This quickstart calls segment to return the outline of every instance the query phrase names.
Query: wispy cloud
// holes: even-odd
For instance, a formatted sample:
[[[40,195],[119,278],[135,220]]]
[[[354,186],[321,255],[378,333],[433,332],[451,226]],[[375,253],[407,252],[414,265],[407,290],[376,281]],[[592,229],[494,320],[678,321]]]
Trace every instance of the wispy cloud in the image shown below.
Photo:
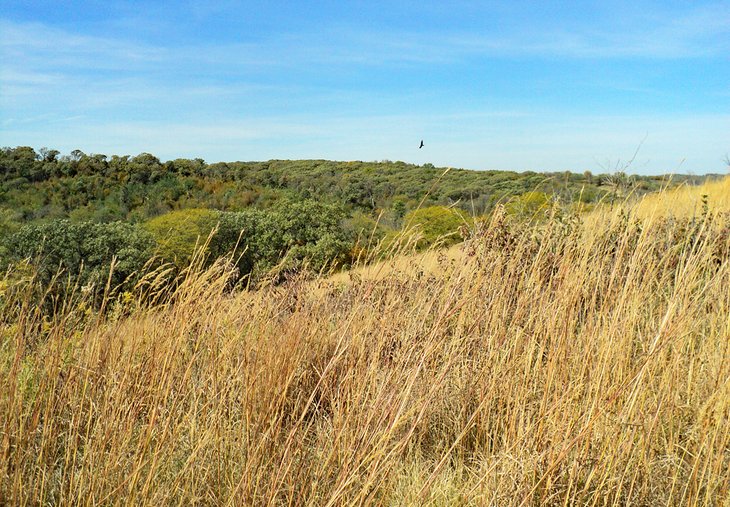
[[[129,40],[107,37],[98,37],[76,34],[42,23],[19,23],[0,19],[0,51],[6,61],[32,66],[49,66],[66,69],[70,71],[80,68],[85,69],[94,69],[123,70],[158,63],[165,58],[167,51],[163,48],[133,42]]]
[[[706,114],[727,103],[724,80],[711,74],[701,80],[723,82],[696,92],[682,92],[680,80],[665,84],[665,76],[708,62],[727,62],[730,54],[730,4],[721,2],[665,11],[649,10],[593,23],[580,16],[558,22],[527,20],[513,14],[506,23],[460,25],[452,20],[426,27],[413,24],[393,27],[350,20],[337,23],[297,25],[270,31],[262,30],[249,37],[180,37],[171,42],[163,37],[134,38],[134,30],[118,28],[82,34],[45,23],[0,20],[0,145],[29,144],[108,153],[153,151],[163,157],[202,156],[211,160],[269,158],[397,159],[478,168],[548,169],[596,169],[595,160],[624,157],[648,131],[646,171],[664,171],[671,160],[685,156],[697,162],[696,171],[727,150],[728,117]],[[721,106],[691,111],[700,92]],[[428,151],[413,151],[413,137],[428,139]],[[481,3],[468,3],[474,18],[486,15]],[[227,15],[205,9],[194,16]],[[652,72],[631,80],[633,70]],[[616,78],[603,82],[608,68]],[[620,107],[610,116],[616,96]],[[147,35],[157,26],[148,20]]]
[[[716,56],[725,57],[730,53],[730,8],[724,3],[700,7],[678,15],[648,16],[621,30],[585,25],[554,29],[547,25],[531,31],[519,26],[496,33],[472,30],[392,31],[366,29],[345,25],[323,28],[317,33],[279,33],[248,43],[217,42],[167,47],[116,37],[91,36],[74,33],[41,23],[21,23],[0,19],[0,53],[3,59],[0,75],[1,100],[6,103],[24,95],[40,93],[55,86],[78,85],[81,80],[92,88],[97,84],[109,84],[109,97],[140,94],[144,83],[150,88],[159,88],[164,76],[177,82],[176,92],[184,94],[185,80],[176,78],[181,72],[190,74],[197,68],[200,76],[233,76],[246,80],[276,68],[301,70],[313,66],[353,66],[357,67],[447,65],[467,63],[476,59],[514,57],[625,58],[653,58],[666,59]],[[137,92],[130,92],[136,75],[138,80]],[[111,98],[96,102],[114,102]],[[120,86],[126,90],[115,92]]]
[[[370,29],[349,25],[322,27],[316,31],[280,32],[249,42],[227,42],[184,44],[169,47],[138,42],[127,38],[81,35],[40,23],[20,23],[0,19],[0,50],[6,62],[3,67],[22,64],[26,67],[62,69],[66,72],[77,70],[103,70],[123,72],[170,70],[183,65],[210,67],[224,65],[233,73],[276,67],[287,68],[310,65],[356,65],[360,66],[437,64],[446,65],[468,61],[475,58],[526,57],[617,58],[657,58],[662,59],[725,56],[730,53],[730,5],[719,3],[662,15],[647,15],[622,27],[609,23],[597,25],[586,24],[529,26],[515,25],[511,31],[436,29],[427,31]]]

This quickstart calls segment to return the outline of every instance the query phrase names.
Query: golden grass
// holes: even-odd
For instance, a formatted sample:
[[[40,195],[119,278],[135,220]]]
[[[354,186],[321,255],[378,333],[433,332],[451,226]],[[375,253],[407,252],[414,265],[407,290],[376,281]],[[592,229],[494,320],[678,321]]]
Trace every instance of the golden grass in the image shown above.
[[[615,219],[623,212],[630,212],[633,217],[645,220],[653,220],[668,217],[686,218],[691,217],[700,217],[703,211],[703,197],[710,211],[730,211],[730,177],[694,186],[683,185],[673,189],[655,193],[647,194],[637,201],[628,200],[613,208],[603,206],[585,215],[582,219],[590,229]],[[461,262],[463,257],[463,248],[458,245],[449,248],[419,252],[400,253],[384,261],[368,263],[352,270],[335,273],[329,277],[329,281],[339,285],[348,284],[354,279],[381,280],[397,274],[405,274],[409,276],[429,275],[440,274],[444,260],[452,263]]]
[[[701,215],[703,211],[703,197],[705,197],[708,207],[715,210],[730,210],[730,176],[719,180],[710,181],[698,186],[682,185],[669,191],[648,194],[639,202],[633,212],[637,215],[644,218],[653,216],[696,217]]]
[[[399,253],[386,260],[368,263],[348,271],[343,271],[332,274],[326,280],[336,285],[343,286],[348,285],[354,280],[381,281],[396,276],[417,277],[427,275],[441,275],[444,263],[452,264],[463,261],[463,248],[458,245],[442,249],[431,249],[421,252]]]
[[[88,312],[82,297],[47,317],[30,305],[30,291],[5,289],[0,304],[5,316],[0,333],[0,505],[721,505],[729,501],[730,433],[730,218],[715,212],[696,222],[657,221],[646,227],[618,214],[595,227],[555,220],[538,229],[511,229],[497,210],[491,224],[466,243],[460,256],[428,254],[433,267],[426,271],[402,261],[384,276],[352,276],[345,285],[340,279],[296,280],[255,291],[227,294],[228,270],[223,262],[206,271],[192,270],[164,305],[137,304],[129,316],[111,304],[105,317]]]

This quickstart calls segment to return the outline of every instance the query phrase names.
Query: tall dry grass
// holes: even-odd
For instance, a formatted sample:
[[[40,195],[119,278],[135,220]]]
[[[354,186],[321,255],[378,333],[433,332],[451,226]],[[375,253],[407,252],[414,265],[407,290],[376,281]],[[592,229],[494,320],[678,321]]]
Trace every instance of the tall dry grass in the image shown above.
[[[706,182],[701,185],[681,185],[676,188],[663,192],[648,194],[638,203],[634,213],[644,217],[659,216],[692,217],[700,216],[705,208],[730,210],[730,176],[725,178]]]
[[[606,221],[606,216],[629,210],[633,216],[649,221],[666,217],[683,218],[700,218],[706,210],[730,210],[730,176],[724,178],[709,180],[699,185],[684,184],[658,192],[649,193],[637,198],[631,193],[620,206],[612,206],[606,203],[600,206],[586,217],[586,221],[593,225],[598,225]]]
[[[730,493],[730,269],[729,216],[712,212],[695,221],[656,221],[646,226],[623,213],[592,227],[556,218],[537,230],[510,226],[499,209],[490,223],[465,244],[461,258],[442,256],[437,274],[416,269],[391,270],[388,277],[355,278],[343,285],[324,277],[231,294],[227,285],[230,272],[223,261],[207,271],[192,269],[170,296],[155,303],[133,298],[107,307],[103,315],[89,309],[81,292],[49,314],[36,310],[32,280],[4,286],[0,355],[0,504],[19,505],[727,505]]]

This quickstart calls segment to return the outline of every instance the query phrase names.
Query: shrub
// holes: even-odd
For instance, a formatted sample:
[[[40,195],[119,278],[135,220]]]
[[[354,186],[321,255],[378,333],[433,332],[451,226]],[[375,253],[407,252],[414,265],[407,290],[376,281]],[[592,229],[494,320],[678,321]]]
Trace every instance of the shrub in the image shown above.
[[[116,259],[115,266],[111,281],[113,287],[132,282],[134,277],[149,259],[153,251],[154,241],[150,234],[136,226],[121,222],[100,223],[86,222],[74,223],[68,220],[56,220],[45,223],[26,225],[7,238],[4,245],[6,252],[4,264],[14,264],[30,257],[35,263],[40,283],[48,284],[60,268],[84,286],[94,287],[96,291],[103,290],[108,278],[112,260]]]
[[[347,215],[341,206],[323,203],[312,200],[279,203],[270,217],[271,230],[279,232],[281,236],[272,238],[274,244],[281,244],[286,261],[285,268],[298,270],[306,261],[312,270],[319,270],[327,266],[340,266],[349,262],[349,254],[353,242],[350,234],[344,230],[343,223]]]
[[[289,271],[298,270],[307,262],[311,269],[318,270],[328,265],[341,265],[348,262],[352,243],[351,234],[343,229],[342,224],[346,216],[344,210],[338,206],[308,200],[280,203],[271,210],[250,209],[240,212],[222,212],[211,210],[192,209],[172,212],[148,221],[144,226],[156,239],[161,257],[182,268],[190,262],[196,243],[201,246],[215,228],[207,249],[209,263],[222,256],[228,255],[235,250],[234,259],[241,276],[252,273],[263,274],[285,260],[281,267]]]
[[[550,210],[551,204],[550,196],[545,193],[533,191],[521,195],[510,200],[505,206],[505,210],[507,215],[519,220],[534,221],[539,221],[547,217]]]
[[[213,210],[201,209],[186,209],[168,213],[154,218],[145,223],[144,227],[154,238],[157,244],[159,255],[165,260],[173,263],[179,267],[183,267],[189,263],[197,245],[204,243],[217,223],[219,213]]]
[[[462,241],[459,230],[463,226],[472,224],[472,218],[463,210],[441,206],[432,206],[409,212],[404,218],[404,225],[405,229],[417,228],[421,236],[417,243],[417,248],[426,248],[438,242],[446,247]]]

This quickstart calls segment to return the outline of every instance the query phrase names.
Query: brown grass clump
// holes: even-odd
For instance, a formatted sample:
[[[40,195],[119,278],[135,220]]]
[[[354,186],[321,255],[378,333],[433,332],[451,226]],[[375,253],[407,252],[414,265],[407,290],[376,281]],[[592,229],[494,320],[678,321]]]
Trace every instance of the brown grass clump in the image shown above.
[[[729,501],[730,433],[730,216],[712,212],[697,220],[659,220],[647,225],[623,214],[590,229],[577,222],[553,219],[538,229],[508,225],[498,209],[491,222],[466,243],[464,256],[437,258],[439,270],[392,269],[387,277],[354,277],[344,285],[324,277],[236,293],[228,292],[229,269],[222,261],[206,271],[191,271],[162,304],[129,297],[106,308],[103,315],[88,309],[82,295],[45,315],[30,304],[32,280],[2,285],[0,349],[0,504],[19,505],[724,505]]]

